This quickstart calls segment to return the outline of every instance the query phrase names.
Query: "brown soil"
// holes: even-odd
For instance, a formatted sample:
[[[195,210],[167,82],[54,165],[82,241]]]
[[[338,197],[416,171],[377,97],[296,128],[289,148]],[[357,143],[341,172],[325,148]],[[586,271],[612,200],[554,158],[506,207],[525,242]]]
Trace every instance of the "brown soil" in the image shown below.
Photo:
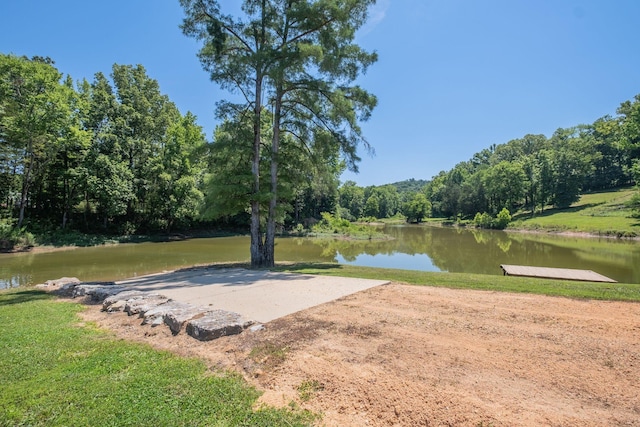
[[[121,314],[105,314],[95,305],[86,312],[87,319],[114,330],[120,337],[141,341],[184,355],[202,357],[212,366],[236,370],[264,393],[260,403],[281,406],[295,404],[322,414],[318,425],[338,426],[640,426],[640,305],[635,303],[589,301],[528,295],[389,284],[269,322],[263,330],[203,343],[183,334],[172,336],[167,328],[140,326],[140,320]]]

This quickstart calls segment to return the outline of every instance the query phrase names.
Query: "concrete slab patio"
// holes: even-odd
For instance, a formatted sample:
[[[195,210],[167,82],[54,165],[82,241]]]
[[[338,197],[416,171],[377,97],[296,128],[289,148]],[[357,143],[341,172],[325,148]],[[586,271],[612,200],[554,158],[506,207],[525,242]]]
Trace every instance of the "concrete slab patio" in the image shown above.
[[[215,269],[197,268],[137,277],[117,282],[117,284],[135,289],[156,292],[181,302],[239,313],[248,319],[263,323],[364,290],[389,283],[389,281],[311,275],[240,269]]]

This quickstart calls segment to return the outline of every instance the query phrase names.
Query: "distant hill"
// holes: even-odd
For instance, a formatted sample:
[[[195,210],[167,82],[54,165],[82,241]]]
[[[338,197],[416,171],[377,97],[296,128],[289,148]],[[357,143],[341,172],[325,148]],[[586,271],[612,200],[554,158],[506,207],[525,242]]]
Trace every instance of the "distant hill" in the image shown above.
[[[405,192],[417,192],[421,190],[429,182],[426,180],[418,180],[411,178],[411,179],[389,184],[395,187],[400,193]]]

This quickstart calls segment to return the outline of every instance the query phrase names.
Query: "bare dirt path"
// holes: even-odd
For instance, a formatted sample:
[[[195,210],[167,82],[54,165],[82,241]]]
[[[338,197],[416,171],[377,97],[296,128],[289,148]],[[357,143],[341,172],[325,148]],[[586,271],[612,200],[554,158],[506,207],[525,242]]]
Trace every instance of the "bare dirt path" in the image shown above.
[[[390,284],[365,291],[266,323],[266,330],[202,343],[184,335],[171,336],[167,329],[140,326],[140,320],[121,314],[107,314],[92,306],[85,314],[86,318],[113,329],[119,336],[144,342],[185,355],[203,357],[213,366],[237,370],[264,393],[260,402],[281,406],[295,404],[323,414],[319,425],[338,426],[640,426],[640,304],[578,300],[540,296]]]

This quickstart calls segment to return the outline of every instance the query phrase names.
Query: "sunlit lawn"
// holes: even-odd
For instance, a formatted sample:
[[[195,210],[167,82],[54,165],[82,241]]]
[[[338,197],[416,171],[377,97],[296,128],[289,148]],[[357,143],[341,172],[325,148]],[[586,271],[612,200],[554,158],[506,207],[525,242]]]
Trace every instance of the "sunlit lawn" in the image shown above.
[[[631,187],[610,192],[602,192],[582,195],[580,201],[566,209],[549,209],[542,214],[538,214],[530,219],[527,213],[522,213],[517,216],[518,221],[511,225],[516,228],[545,229],[565,231],[587,232],[618,236],[627,236],[640,235],[640,218],[633,218],[631,210],[624,205],[630,199],[636,190]]]
[[[0,337],[0,426],[271,426],[312,424],[312,416],[307,412],[270,409],[253,410],[253,406],[260,394],[239,376],[231,373],[208,371],[203,361],[178,357],[166,352],[157,351],[147,346],[115,339],[111,334],[81,323],[77,313],[85,308],[75,303],[59,302],[39,290],[0,291],[0,322],[2,326]]]

